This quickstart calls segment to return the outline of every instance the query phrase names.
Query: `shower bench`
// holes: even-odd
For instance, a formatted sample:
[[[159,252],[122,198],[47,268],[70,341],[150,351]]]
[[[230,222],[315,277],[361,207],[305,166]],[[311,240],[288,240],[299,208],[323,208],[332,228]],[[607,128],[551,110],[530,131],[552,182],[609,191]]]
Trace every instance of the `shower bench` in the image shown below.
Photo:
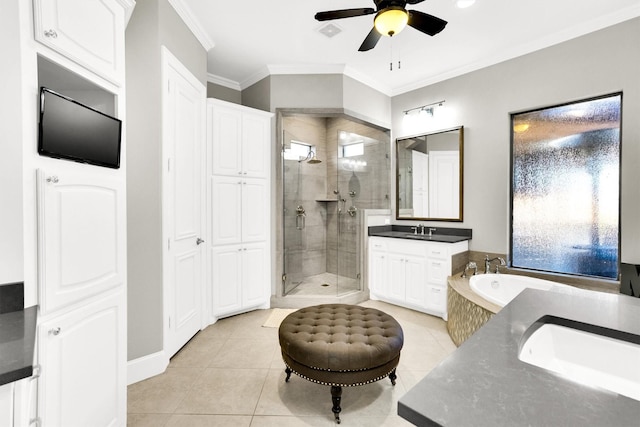
[[[315,383],[331,386],[332,408],[336,422],[340,423],[341,402],[342,388],[367,384],[389,377],[393,386],[395,384],[397,367],[403,342],[403,331],[398,322],[391,316],[377,309],[345,304],[326,304],[303,308],[287,316],[279,326],[279,340],[283,359],[286,366],[286,382],[288,382],[292,373]]]

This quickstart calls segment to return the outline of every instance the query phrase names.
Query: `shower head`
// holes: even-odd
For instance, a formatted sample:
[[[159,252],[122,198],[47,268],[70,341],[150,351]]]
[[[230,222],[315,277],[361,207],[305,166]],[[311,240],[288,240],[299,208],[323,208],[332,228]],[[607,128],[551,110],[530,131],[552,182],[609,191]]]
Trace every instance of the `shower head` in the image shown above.
[[[309,164],[317,164],[322,162],[321,160],[317,159],[315,152],[310,151],[306,158],[301,158],[298,162],[306,161]]]
[[[309,164],[318,164],[322,162],[321,160],[317,159],[316,154],[315,156],[315,152],[312,157],[306,162]]]

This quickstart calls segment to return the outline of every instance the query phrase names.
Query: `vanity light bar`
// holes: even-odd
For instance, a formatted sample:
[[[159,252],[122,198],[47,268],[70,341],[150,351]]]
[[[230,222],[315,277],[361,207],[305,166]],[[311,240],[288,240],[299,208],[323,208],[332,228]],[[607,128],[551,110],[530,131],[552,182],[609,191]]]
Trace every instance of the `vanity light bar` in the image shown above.
[[[415,111],[426,111],[431,110],[432,113],[435,106],[442,106],[445,102],[445,100],[441,100],[443,101],[440,101],[424,105],[406,110],[404,110],[404,114],[407,115],[412,112]]]

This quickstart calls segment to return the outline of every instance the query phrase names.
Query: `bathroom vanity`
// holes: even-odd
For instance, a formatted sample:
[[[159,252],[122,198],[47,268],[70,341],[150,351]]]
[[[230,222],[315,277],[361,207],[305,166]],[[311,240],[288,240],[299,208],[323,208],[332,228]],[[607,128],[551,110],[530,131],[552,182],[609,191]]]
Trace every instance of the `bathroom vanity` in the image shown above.
[[[468,249],[468,241],[471,237],[471,230],[459,229],[426,228],[417,230],[407,226],[379,226],[369,228],[368,263],[368,274],[371,299],[377,299],[441,317],[447,320],[447,277],[461,269],[465,262]]]
[[[625,295],[611,294],[567,288],[562,290],[547,291],[526,289],[499,312],[461,346],[398,401],[398,414],[415,425],[428,426],[551,426],[604,425],[627,426],[636,425],[640,416],[640,401],[611,390],[597,375],[586,375],[577,380],[571,380],[550,370],[527,363],[521,353],[535,333],[547,324],[563,324],[578,333],[587,332],[611,339],[621,340],[631,347],[640,346],[640,300]],[[624,361],[620,353],[615,351],[608,355],[602,345],[597,348],[582,349],[578,359],[583,360],[589,355],[597,354],[626,381],[639,382],[637,360]]]

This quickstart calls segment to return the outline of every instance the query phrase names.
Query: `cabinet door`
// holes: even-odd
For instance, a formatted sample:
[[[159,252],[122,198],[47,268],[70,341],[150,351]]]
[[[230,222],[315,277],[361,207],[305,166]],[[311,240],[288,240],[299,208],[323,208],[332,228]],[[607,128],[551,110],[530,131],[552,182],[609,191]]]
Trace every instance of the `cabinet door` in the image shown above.
[[[447,287],[434,285],[429,284],[426,288],[426,308],[435,312],[442,313],[446,313],[447,307]]]
[[[369,263],[369,281],[370,291],[374,294],[385,297],[388,293],[388,279],[387,252],[373,248],[370,250]]]
[[[212,169],[212,173],[216,175],[238,176],[242,175],[242,113],[236,109],[224,106],[214,105],[211,110],[211,117],[208,119],[212,120],[211,133],[210,150]]]
[[[43,426],[117,426],[126,424],[126,321],[124,295],[121,291],[101,300],[42,323],[39,327],[39,359],[43,368],[39,380],[39,397],[38,410]]]
[[[270,118],[247,113],[243,113],[242,132],[242,170],[244,175],[252,177],[266,177],[269,175],[270,140]]]
[[[211,305],[213,315],[218,316],[239,311],[242,307],[242,246],[238,245],[232,245],[211,248],[211,259],[212,297]]]
[[[40,293],[41,309],[43,314],[86,298],[122,284],[124,280],[125,256],[123,248],[125,237],[124,183],[120,179],[105,175],[63,172],[58,174],[38,170],[38,215],[39,227],[38,232]]]
[[[268,198],[270,190],[265,179],[257,179],[243,178],[241,187],[242,195],[242,222],[241,226],[243,242],[251,242],[266,241],[269,230],[269,209]]]
[[[406,256],[401,254],[389,253],[388,256],[389,276],[388,289],[388,297],[401,302],[405,300],[406,267]]]
[[[92,71],[115,83],[122,83],[124,79],[124,31],[125,25],[124,10],[120,2],[116,0],[34,0],[34,28],[36,40]]]
[[[426,278],[426,262],[424,257],[418,256],[413,256],[405,255],[406,296],[407,303],[423,307],[425,302]]]
[[[442,286],[447,286],[447,278],[450,274],[450,269],[448,261],[436,258],[427,258],[428,268],[428,281],[434,284],[438,284]]]
[[[231,244],[241,243],[242,239],[242,181],[242,177],[214,176],[210,178],[211,180],[211,205],[209,213],[210,217],[211,239],[212,245]]]
[[[6,426],[8,427],[13,426],[13,420],[14,416],[13,411],[13,406],[14,383],[8,383],[0,386],[0,426]]]
[[[256,244],[243,245],[242,258],[242,304],[243,308],[249,308],[261,306],[267,303],[270,293],[270,277],[269,260],[267,256],[266,244],[262,243],[254,243]]]

